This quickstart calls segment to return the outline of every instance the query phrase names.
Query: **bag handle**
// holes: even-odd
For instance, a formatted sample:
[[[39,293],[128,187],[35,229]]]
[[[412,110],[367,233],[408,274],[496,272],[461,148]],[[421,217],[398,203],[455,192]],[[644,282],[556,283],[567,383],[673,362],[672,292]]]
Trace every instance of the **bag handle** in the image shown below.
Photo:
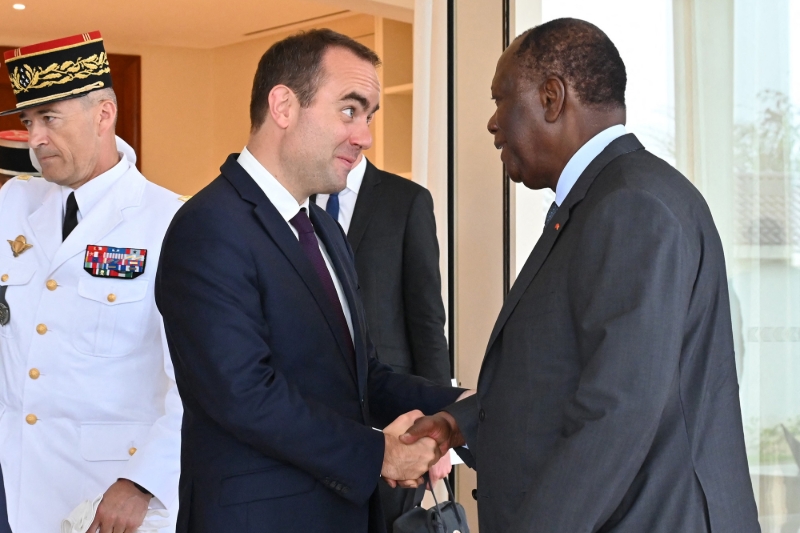
[[[437,498],[433,489],[433,484],[431,483],[429,473],[426,472],[423,477],[425,481],[431,488],[431,493],[435,504],[434,508],[439,520],[444,526],[446,531],[448,530],[446,522],[441,512]],[[447,490],[449,498],[449,502],[454,504],[455,509],[455,498],[451,486],[447,477],[442,480],[444,480]],[[464,528],[461,521],[461,517],[456,508],[455,514],[459,530]]]

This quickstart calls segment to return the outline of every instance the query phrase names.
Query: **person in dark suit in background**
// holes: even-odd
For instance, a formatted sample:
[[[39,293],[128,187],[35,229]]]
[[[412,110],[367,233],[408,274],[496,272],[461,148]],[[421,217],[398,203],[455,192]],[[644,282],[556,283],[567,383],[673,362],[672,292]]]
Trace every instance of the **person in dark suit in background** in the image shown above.
[[[407,488],[421,485],[424,472],[440,458],[434,440],[404,446],[398,438],[418,415],[438,411],[466,392],[396,372],[376,359],[369,339],[352,254],[340,226],[308,199],[310,195],[344,190],[348,173],[372,140],[368,125],[378,107],[380,90],[376,69],[380,59],[368,48],[331,30],[313,30],[277,42],[261,57],[252,88],[250,139],[241,154],[230,155],[217,179],[187,202],[175,217],[166,235],[156,282],[156,300],[162,313],[179,391],[184,405],[178,533],[247,532],[384,533],[385,527],[377,487],[380,476]]]
[[[439,251],[431,192],[418,184],[377,168],[363,156],[348,175],[346,188],[338,194],[316,196],[314,201],[328,212],[342,227],[353,250],[370,337],[375,346],[377,358],[398,373],[418,375],[443,386],[451,382],[449,353],[444,331],[446,318],[441,293],[441,277],[439,267]],[[403,511],[422,498],[425,487],[414,489],[393,488],[381,482],[380,491],[388,531]],[[451,470],[449,455],[445,454],[431,471],[433,485]]]
[[[634,135],[624,132],[626,71],[614,43],[596,26],[576,19],[558,19],[534,28],[516,39],[500,58],[491,89],[497,108],[487,124],[511,179],[533,189],[551,188],[557,194],[542,234],[503,305],[488,344],[476,395],[420,420],[400,439],[408,443],[423,435],[435,437],[443,448],[468,444],[463,456],[477,469],[480,530],[493,532],[602,533],[750,533],[760,531],[748,469],[739,401],[723,247],[710,212],[699,191],[673,167],[646,151]]]

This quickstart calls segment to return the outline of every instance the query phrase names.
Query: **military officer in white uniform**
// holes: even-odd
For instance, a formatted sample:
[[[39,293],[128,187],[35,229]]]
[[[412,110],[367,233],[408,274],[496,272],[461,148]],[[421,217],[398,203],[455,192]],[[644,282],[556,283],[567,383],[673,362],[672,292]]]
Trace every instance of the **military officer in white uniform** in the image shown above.
[[[104,495],[89,529],[90,533],[132,533],[141,525],[149,509],[167,509],[174,525],[177,503],[182,408],[164,338],[162,320],[153,300],[154,282],[163,236],[181,201],[177,195],[147,181],[134,166],[135,155],[121,153],[115,141],[116,103],[107,60],[99,31],[10,51],[5,58],[18,104],[15,110],[28,130],[30,146],[42,168],[43,178],[15,177],[0,189],[0,402],[0,454],[11,528],[16,533],[56,533],[72,510],[82,502]]]

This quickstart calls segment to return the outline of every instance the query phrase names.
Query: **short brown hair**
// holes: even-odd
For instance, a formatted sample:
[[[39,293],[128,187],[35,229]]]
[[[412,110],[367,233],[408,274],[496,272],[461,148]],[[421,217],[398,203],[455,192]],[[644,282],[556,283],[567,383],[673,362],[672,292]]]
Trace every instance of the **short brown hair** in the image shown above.
[[[266,119],[269,92],[277,85],[285,85],[295,93],[302,107],[307,107],[311,104],[323,78],[322,60],[328,48],[339,47],[350,51],[359,58],[369,62],[377,68],[381,62],[379,57],[369,48],[346,36],[329,29],[314,29],[291,36],[272,45],[260,59],[252,88],[250,108],[251,131],[255,131],[261,127]]]

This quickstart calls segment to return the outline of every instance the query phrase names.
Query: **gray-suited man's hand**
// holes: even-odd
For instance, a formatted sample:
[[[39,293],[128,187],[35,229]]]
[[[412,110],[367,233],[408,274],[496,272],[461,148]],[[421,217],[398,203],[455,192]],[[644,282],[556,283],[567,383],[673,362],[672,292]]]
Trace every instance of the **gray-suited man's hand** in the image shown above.
[[[402,443],[399,438],[416,420],[424,416],[421,411],[415,410],[401,416],[384,429],[385,445],[384,458],[381,475],[390,486],[395,487],[414,488],[424,483],[422,476],[442,457],[437,444],[433,439],[424,437],[409,444]]]
[[[452,448],[463,446],[466,442],[453,416],[443,411],[431,416],[425,416],[417,418],[404,434],[400,436],[400,441],[405,444],[412,444],[423,438],[431,438],[436,441],[441,455],[445,454]],[[475,394],[477,390],[471,389],[461,394],[456,401],[460,401]]]

